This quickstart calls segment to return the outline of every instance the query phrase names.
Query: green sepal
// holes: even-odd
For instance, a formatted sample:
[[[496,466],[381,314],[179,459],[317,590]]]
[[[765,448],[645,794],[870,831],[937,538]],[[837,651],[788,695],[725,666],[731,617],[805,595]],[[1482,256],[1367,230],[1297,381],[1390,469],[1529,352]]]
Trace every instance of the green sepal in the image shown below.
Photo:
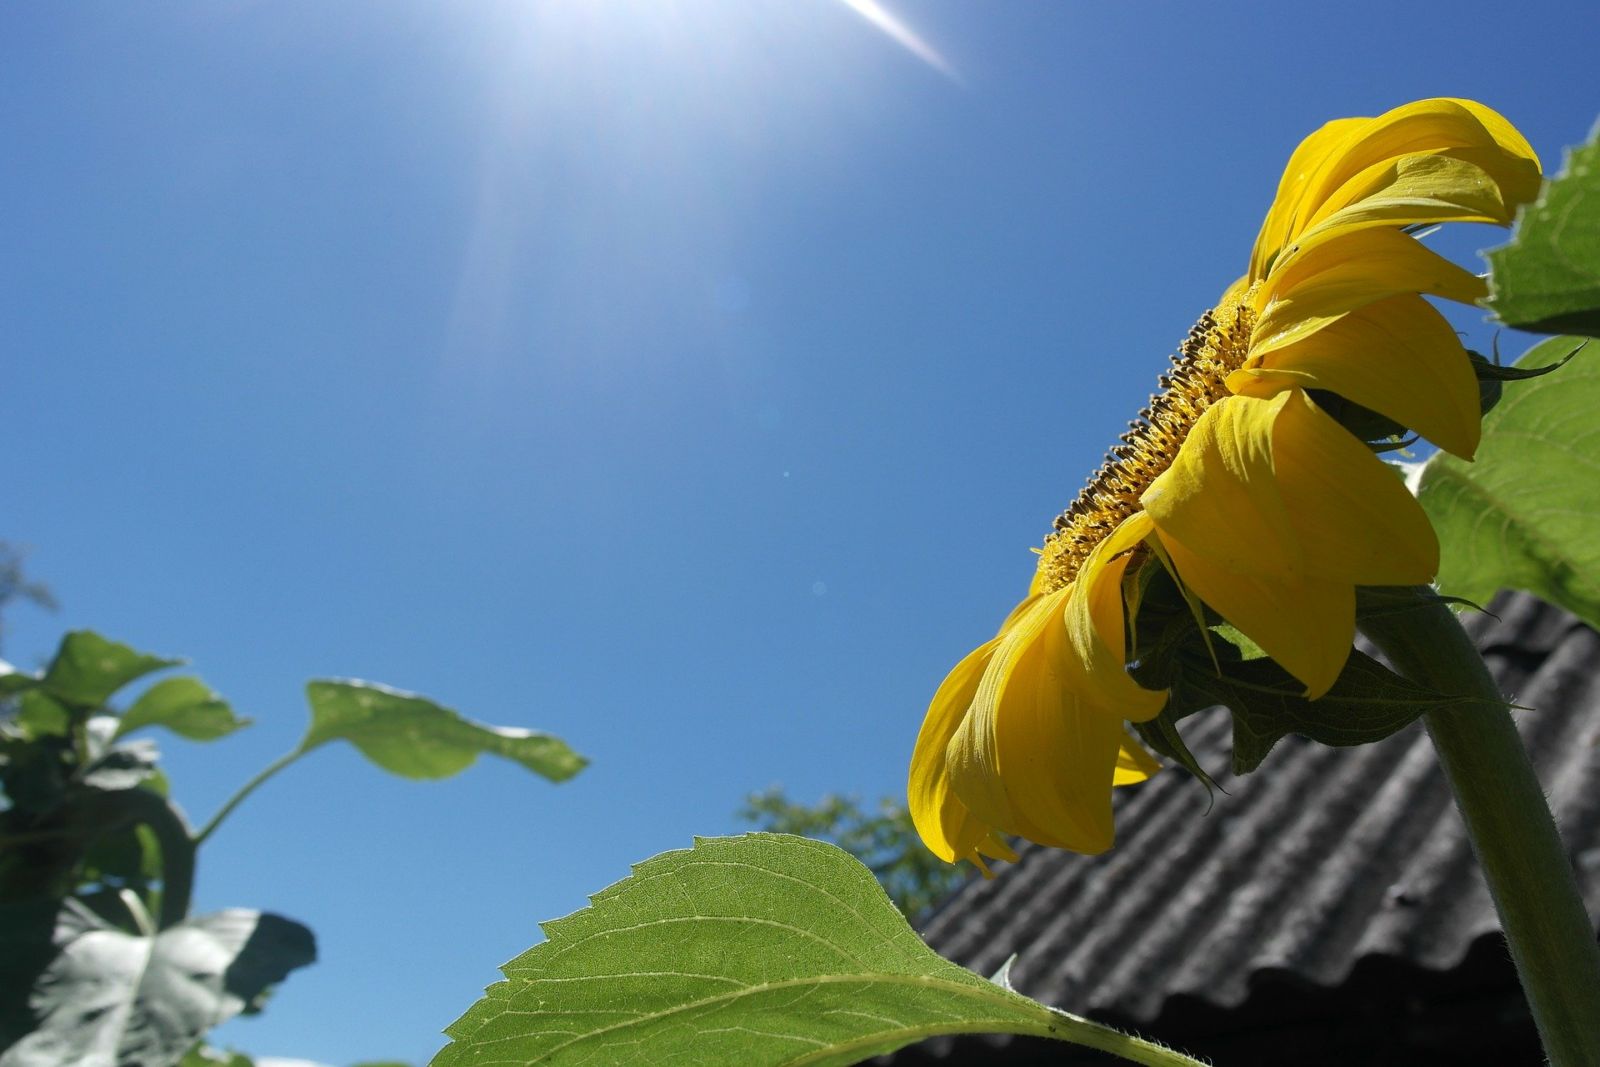
[[[1353,649],[1343,670],[1328,692],[1314,701],[1304,696],[1305,685],[1269,658],[1232,664],[1222,676],[1193,661],[1174,687],[1174,700],[1185,707],[1226,706],[1232,715],[1234,730],[1233,774],[1242,775],[1255,770],[1279,740],[1292,732],[1328,746],[1345,747],[1380,741],[1405,728],[1425,712],[1483,703],[1478,699],[1437,692],[1401,676],[1361,651]]]
[[[1386,586],[1357,586],[1356,591],[1356,617],[1358,624],[1365,619],[1405,613],[1435,603],[1444,604],[1454,610],[1465,608],[1487,613],[1487,609],[1473,601],[1462,597],[1443,594],[1428,587]]]
[[[1384,415],[1327,390],[1308,389],[1307,393],[1319,407],[1354,436],[1384,451],[1403,446],[1397,444],[1411,432],[1403,425]]]
[[[1571,351],[1555,362],[1539,367],[1523,367],[1499,363],[1497,352],[1494,359],[1472,350],[1467,350],[1478,384],[1480,399],[1480,415],[1486,415],[1497,406],[1503,395],[1503,383],[1507,381],[1524,381],[1542,376],[1560,368],[1573,358],[1586,345],[1586,341],[1577,341]]]
[[[1219,787],[1211,775],[1199,762],[1177,728],[1177,722],[1181,715],[1173,714],[1170,700],[1168,706],[1152,720],[1133,724],[1135,731],[1146,746],[1158,754],[1172,760],[1188,772],[1206,788],[1208,799]]]
[[[1131,675],[1144,688],[1157,690],[1170,688],[1179,656],[1184,652],[1196,650],[1208,658],[1215,652],[1224,657],[1228,655],[1228,649],[1215,650],[1207,627],[1219,624],[1222,620],[1202,602],[1179,587],[1165,561],[1153,555],[1141,568],[1140,578],[1142,590],[1136,617],[1130,633],[1130,640],[1137,653],[1130,666]]]

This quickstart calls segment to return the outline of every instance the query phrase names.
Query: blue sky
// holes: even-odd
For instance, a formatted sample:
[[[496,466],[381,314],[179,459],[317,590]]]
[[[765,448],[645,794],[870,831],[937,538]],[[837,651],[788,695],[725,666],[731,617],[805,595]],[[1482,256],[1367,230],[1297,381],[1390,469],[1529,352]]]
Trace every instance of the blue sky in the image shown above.
[[[323,960],[287,981],[263,1017],[228,1024],[220,1040],[260,1055],[425,1061],[502,962],[538,940],[537,921],[570,912],[649,854],[740,828],[732,814],[748,791],[897,793],[925,702],[948,666],[991,632],[1027,584],[1034,546],[1144,398],[1193,319],[1240,273],[1288,151],[1320,122],[1439,94],[1480,98],[1520,125],[1551,168],[1595,120],[1593,4],[1546,5],[1515,18],[1502,4],[1169,5],[883,0],[929,49],[920,54],[840,0],[621,0],[360,4],[215,2],[16,4],[0,10],[0,203],[7,205],[0,280],[10,507],[0,537],[32,546],[31,566],[63,602],[58,615],[15,608],[5,653],[30,665],[68,628],[89,627],[148,650],[182,654],[256,726],[208,747],[162,738],[177,795],[197,822],[303,731],[306,678],[359,676],[426,693],[478,719],[557,732],[594,762],[559,788],[494,761],[433,785],[394,781],[347,749],[324,749],[259,792],[202,852],[197,907],[267,907],[312,925]],[[1440,239],[1458,254],[1498,242],[1485,231]]]

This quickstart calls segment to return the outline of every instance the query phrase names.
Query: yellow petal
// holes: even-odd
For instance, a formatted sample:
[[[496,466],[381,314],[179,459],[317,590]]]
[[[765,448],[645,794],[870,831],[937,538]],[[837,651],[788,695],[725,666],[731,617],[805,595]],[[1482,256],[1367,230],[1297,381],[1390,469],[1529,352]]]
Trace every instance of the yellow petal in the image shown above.
[[[1461,149],[1478,149],[1481,161],[1499,160],[1491,166],[1510,189],[1520,194],[1527,189],[1527,174],[1537,173],[1538,161],[1525,140],[1498,114],[1476,102],[1444,98],[1418,101],[1392,110],[1355,129],[1332,149],[1309,182],[1298,217],[1304,225],[1348,182],[1370,168],[1408,155],[1444,153]]]
[[[1439,312],[1418,295],[1395,295],[1352,312],[1297,342],[1253,355],[1243,368],[1228,376],[1228,389],[1242,395],[1267,398],[1289,388],[1316,388],[1328,390],[1388,417],[1457,455],[1471,459],[1480,437],[1480,404],[1477,383],[1468,357],[1452,327]]]
[[[1121,582],[1130,558],[1127,551],[1150,534],[1154,526],[1149,516],[1136,511],[1096,546],[1081,568],[1063,614],[1069,642],[1083,673],[1082,685],[1096,705],[1110,709],[1123,719],[1142,722],[1154,717],[1166,703],[1166,691],[1152,691],[1139,686],[1126,671],[1126,637]]]
[[[974,816],[990,825],[1047,845],[1092,854],[1106,850],[1114,840],[1110,791],[1125,734],[1116,713],[1090,706],[1082,690],[1082,672],[1068,643],[1061,616],[1070,587],[1039,598],[998,643],[969,711],[952,738],[947,753],[951,785]]]
[[[1291,157],[1252,253],[1249,276],[1253,282],[1263,279],[1283,248],[1295,242],[1316,217],[1326,217],[1334,208],[1326,208],[1358,176],[1380,171],[1401,159],[1421,155],[1445,155],[1479,166],[1497,187],[1503,207],[1527,202],[1537,195],[1540,185],[1539,160],[1524,137],[1497,112],[1470,100],[1438,98],[1413,102],[1375,118],[1350,118],[1329,123],[1308,137]],[[1343,207],[1373,189],[1353,188],[1343,193]]]
[[[1428,293],[1471,304],[1486,295],[1486,283],[1397,230],[1372,228],[1338,234],[1302,248],[1276,268],[1254,297],[1260,314],[1252,330],[1250,350],[1254,358],[1304,339],[1352,311],[1396,294]]]
[[[1272,457],[1272,425],[1289,394],[1268,400],[1231,396],[1214,403],[1198,419],[1168,470],[1155,479],[1140,497],[1142,505],[1161,532],[1185,543],[1191,550],[1232,571],[1298,574],[1303,566],[1293,528],[1277,492]]]
[[[1355,634],[1354,588],[1347,582],[1233,571],[1190,549],[1158,527],[1158,534],[1184,582],[1209,605],[1266,651],[1271,658],[1307,687],[1306,695],[1315,699],[1327,692],[1345,664]]]
[[[1264,278],[1272,261],[1288,241],[1289,235],[1293,230],[1296,215],[1313,175],[1335,147],[1345,142],[1353,131],[1365,125],[1370,120],[1363,118],[1347,118],[1329,122],[1304,139],[1291,156],[1280,181],[1276,195],[1254,246],[1248,279],[1254,281]]]
[[[1125,737],[1119,752],[1113,778],[1113,787],[1140,783],[1151,777],[1161,769],[1161,764],[1137,741],[1130,737]]]
[[[1272,446],[1277,488],[1294,529],[1309,578],[1331,580],[1351,585],[1415,585],[1431,581],[1438,569],[1438,543],[1427,516],[1397,474],[1299,390],[1290,393],[1274,425]]]
[[[1373,226],[1400,226],[1454,222],[1474,222],[1510,225],[1518,202],[1508,201],[1490,173],[1475,163],[1449,154],[1404,157],[1369,168],[1350,180],[1309,219],[1296,242],[1309,240],[1321,234],[1342,232]]]
[[[964,858],[976,861],[976,851],[988,837],[991,829],[977,820],[951,789],[946,757],[947,746],[966,714],[999,639],[985,643],[958,663],[943,681],[931,703],[913,750],[908,786],[908,807],[919,836],[931,852],[950,863]]]

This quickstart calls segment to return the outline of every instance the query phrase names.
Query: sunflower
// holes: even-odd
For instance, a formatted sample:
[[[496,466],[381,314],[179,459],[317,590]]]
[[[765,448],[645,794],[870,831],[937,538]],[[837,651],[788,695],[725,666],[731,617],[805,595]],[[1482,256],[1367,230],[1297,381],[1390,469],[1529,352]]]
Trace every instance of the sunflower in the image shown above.
[[[1534,198],[1542,182],[1537,157],[1523,136],[1498,113],[1473,101],[1429,98],[1371,118],[1336,119],[1308,136],[1292,154],[1253,249],[1248,270],[1195,325],[1151,401],[1045,539],[1029,593],[990,640],[958,662],[934,695],[912,757],[908,800],[918,831],[930,850],[947,860],[1014,857],[1002,834],[1094,855],[1113,843],[1111,786],[1142,781],[1159,767],[1123,726],[1159,715],[1168,694],[1140,687],[1128,672],[1128,628],[1138,615],[1137,583],[1124,580],[1152,560],[1164,567],[1191,601],[1197,598],[1250,638],[1317,698],[1328,691],[1346,663],[1354,636],[1356,586],[1426,584],[1438,570],[1438,542],[1421,507],[1370,446],[1330,415],[1343,401],[1377,413],[1457,455],[1470,459],[1479,441],[1480,400],[1471,360],[1449,324],[1424,295],[1471,304],[1486,296],[1485,280],[1442,258],[1413,237],[1416,228],[1451,221],[1510,224],[1517,206]]]

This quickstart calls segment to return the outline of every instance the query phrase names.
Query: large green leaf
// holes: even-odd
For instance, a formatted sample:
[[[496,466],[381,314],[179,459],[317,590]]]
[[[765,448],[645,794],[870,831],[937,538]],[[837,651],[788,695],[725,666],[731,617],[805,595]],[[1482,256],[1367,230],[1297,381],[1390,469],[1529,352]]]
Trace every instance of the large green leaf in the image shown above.
[[[115,1064],[119,1067],[168,1067],[179,1062],[206,1031],[242,1011],[291,970],[314,961],[315,949],[309,929],[281,917],[236,908],[183,922],[152,936],[130,934],[109,925],[75,901],[68,900],[56,917],[51,955],[24,997],[33,1020],[32,1028],[0,1053],[0,1067],[58,1067],[63,1064]],[[28,945],[25,935],[6,938]]]
[[[149,673],[177,664],[180,660],[140,653],[123,644],[111,641],[94,632],[85,630],[67,633],[54,658],[47,668],[40,684],[56,698],[69,705],[93,708],[102,706],[114,692],[130,682]]]
[[[1043,1006],[938,957],[911,930],[866,867],[833,845],[787,835],[751,834],[739,838],[698,839],[693,849],[661,854],[636,866],[632,876],[593,896],[589,908],[543,926],[548,939],[503,967],[506,978],[446,1031],[453,1040],[433,1061],[433,1067],[457,1067],[490,1062],[654,1067],[659,1064],[824,1065],[851,1064],[934,1034],[1005,1032],[1068,1039],[1157,1065],[1194,1063],[1164,1049]]]
[[[1546,185],[1537,201],[1523,210],[1511,243],[1488,254],[1492,266],[1490,305],[1503,322],[1513,326],[1547,333],[1577,333],[1600,337],[1600,133],[1587,144],[1569,151],[1564,172]]]
[[[319,680],[308,683],[307,690],[313,721],[301,746],[302,753],[335,739],[347,740],[374,762],[395,774],[414,779],[435,779],[451,776],[472,764],[481,752],[508,758],[554,781],[568,780],[588,762],[556,737],[523,729],[487,726],[472,721],[424,697],[367,682]]]
[[[1431,459],[1422,472],[1418,496],[1438,532],[1442,549],[1438,587],[1444,593],[1484,603],[1502,586],[1531,591],[1600,627],[1600,416],[1600,353],[1593,344],[1563,368],[1537,379],[1507,384],[1504,400],[1485,417],[1483,440],[1474,463],[1441,453]],[[1546,365],[1567,356],[1582,340],[1554,337],[1535,346],[1518,361],[1519,368]]]
[[[118,731],[119,736],[146,725],[161,725],[188,739],[205,741],[222,737],[248,725],[251,720],[236,716],[229,704],[198,678],[185,676],[164,679],[147,690],[122,716]]]

